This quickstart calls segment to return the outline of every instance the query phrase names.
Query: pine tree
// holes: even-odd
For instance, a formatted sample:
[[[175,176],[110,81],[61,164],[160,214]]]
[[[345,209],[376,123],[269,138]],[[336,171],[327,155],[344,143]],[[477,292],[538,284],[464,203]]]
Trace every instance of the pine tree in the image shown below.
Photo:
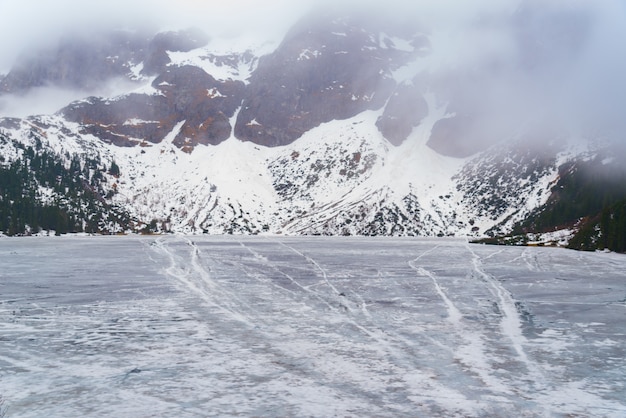
[[[115,176],[115,177],[119,177],[120,173],[120,169],[119,167],[113,159],[109,170],[109,174]]]

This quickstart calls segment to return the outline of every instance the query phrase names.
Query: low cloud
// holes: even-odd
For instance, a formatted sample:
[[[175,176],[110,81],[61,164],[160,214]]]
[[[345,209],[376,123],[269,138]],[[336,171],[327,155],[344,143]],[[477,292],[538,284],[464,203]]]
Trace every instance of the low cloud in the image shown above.
[[[590,1],[586,0],[453,0],[425,1],[391,0],[375,3],[352,0],[316,1],[269,0],[261,3],[250,0],[233,0],[225,2],[146,0],[95,2],[64,0],[45,2],[38,0],[1,0],[0,7],[3,23],[0,27],[0,38],[6,40],[0,53],[0,73],[6,73],[20,53],[32,51],[54,42],[70,30],[77,33],[114,28],[178,29],[195,26],[212,36],[238,33],[242,31],[254,32],[260,37],[280,38],[297,19],[314,7],[364,11],[369,9],[381,18],[403,19],[429,35],[433,50],[422,66],[456,99],[458,106],[466,106],[482,117],[477,126],[489,126],[486,133],[510,131],[534,120],[550,119],[573,130],[588,131],[598,127],[620,133],[623,123],[622,109],[626,108],[626,42],[626,4],[621,0]],[[42,112],[68,103],[62,93],[43,87],[30,94],[41,98]],[[19,103],[32,104],[28,99],[6,98],[3,113],[21,114]]]
[[[434,20],[430,21],[432,52],[425,67],[451,104],[451,112],[473,115],[472,127],[465,135],[478,141],[488,138],[495,140],[513,136],[520,132],[535,131],[540,138],[543,132],[551,135],[613,138],[623,142],[624,120],[623,111],[626,107],[626,42],[626,5],[618,0],[607,0],[598,2],[552,0],[504,1],[499,8],[491,9],[487,1],[472,14],[468,9],[456,16],[448,16],[437,9],[432,10]]]
[[[127,92],[131,89],[141,87],[137,84],[121,78],[119,79],[113,79],[103,84],[96,89],[90,91],[52,86],[39,87],[30,89],[27,93],[18,95],[10,94],[0,96],[0,114],[3,117],[16,117],[23,118],[28,116],[53,114],[74,101],[90,96],[114,97]]]
[[[23,118],[31,115],[50,114],[55,112],[65,106],[70,102],[85,97],[85,92],[75,91],[53,87],[40,87],[33,89],[24,95],[6,95],[0,96],[0,114],[4,117],[16,117]]]
[[[271,0],[261,3],[250,0],[235,0],[216,2],[205,2],[198,0],[182,0],[174,2],[167,0],[110,0],[106,2],[71,0],[42,1],[38,0],[1,0],[0,5],[0,14],[3,18],[3,22],[0,26],[0,39],[3,39],[3,46],[0,52],[0,74],[8,72],[18,56],[23,53],[32,52],[55,43],[67,32],[79,34],[101,30],[126,28],[135,29],[165,30],[198,27],[210,35],[232,34],[242,31],[261,33],[265,36],[280,36],[299,17],[307,11],[314,2],[310,0],[295,2],[287,0]]]

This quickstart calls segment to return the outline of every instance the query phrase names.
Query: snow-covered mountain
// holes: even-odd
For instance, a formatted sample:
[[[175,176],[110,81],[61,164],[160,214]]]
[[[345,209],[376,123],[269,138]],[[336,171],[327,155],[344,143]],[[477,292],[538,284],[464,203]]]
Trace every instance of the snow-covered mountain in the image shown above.
[[[120,172],[105,174],[102,200],[129,213],[136,231],[149,224],[153,230],[193,233],[249,233],[385,235],[452,235],[475,236],[509,232],[514,224],[548,201],[562,165],[594,150],[598,143],[564,129],[536,130],[550,115],[521,111],[523,102],[512,97],[521,91],[503,86],[552,68],[550,48],[558,48],[562,56],[574,58],[585,41],[580,36],[562,37],[585,29],[585,20],[548,16],[557,45],[546,45],[543,34],[526,30],[529,22],[536,22],[536,9],[522,9],[510,17],[513,40],[520,51],[516,58],[491,56],[478,66],[450,67],[437,51],[442,35],[402,20],[371,19],[368,15],[314,13],[298,22],[278,45],[239,39],[211,39],[196,29],[150,35],[128,31],[98,34],[86,39],[69,38],[40,56],[22,59],[0,82],[0,92],[8,99],[44,86],[96,93],[70,103],[54,114],[0,119],[2,133],[27,147],[40,146],[70,163],[72,159],[101,161],[103,168],[116,164]],[[5,144],[1,151],[5,161],[17,160],[25,152]]]

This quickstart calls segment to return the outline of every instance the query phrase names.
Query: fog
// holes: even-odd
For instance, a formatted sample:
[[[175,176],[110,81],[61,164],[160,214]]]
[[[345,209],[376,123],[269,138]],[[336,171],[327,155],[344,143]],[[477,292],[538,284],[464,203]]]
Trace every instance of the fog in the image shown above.
[[[596,35],[612,38],[611,28],[623,35],[625,7],[621,0],[604,0],[593,2],[581,0],[477,0],[470,2],[459,0],[418,1],[396,0],[362,2],[354,0],[303,0],[296,2],[285,0],[269,0],[261,4],[252,0],[232,0],[228,2],[204,2],[196,0],[183,0],[176,2],[164,0],[113,0],[106,2],[83,2],[79,0],[57,0],[49,2],[34,0],[1,0],[0,13],[4,18],[0,30],[0,37],[13,42],[4,42],[0,55],[0,72],[6,72],[20,53],[52,43],[69,31],[90,31],[109,28],[150,28],[169,29],[196,26],[212,35],[245,31],[255,32],[262,36],[273,36],[282,34],[300,17],[313,8],[340,8],[361,11],[370,9],[378,16],[394,16],[412,20],[437,37],[438,46],[444,47],[437,53],[444,54],[449,65],[461,62],[471,65],[494,54],[510,55],[516,49],[511,43],[511,16],[523,8],[533,8],[544,14],[565,14],[576,11],[597,19],[596,28],[604,32]],[[623,44],[622,39],[612,39],[611,44]]]
[[[73,89],[55,86],[46,86],[33,88],[24,94],[9,94],[0,96],[0,110],[2,117],[10,117],[23,118],[35,115],[48,115],[56,112],[74,101],[83,99],[89,96],[114,97],[126,93],[133,88],[138,88],[140,84],[132,82],[126,79],[119,78],[115,78],[93,90]]]
[[[0,38],[13,40],[4,43],[0,55],[0,73],[7,73],[20,53],[32,52],[55,42],[67,31],[90,31],[109,28],[129,28],[174,29],[196,26],[213,37],[234,35],[246,30],[260,38],[280,39],[294,22],[314,7],[373,11],[376,16],[408,21],[428,34],[433,49],[422,66],[444,93],[441,98],[454,103],[450,112],[473,113],[477,130],[468,137],[500,137],[546,121],[571,135],[586,135],[591,131],[601,130],[603,135],[614,135],[623,129],[622,114],[626,99],[626,6],[622,0],[482,0],[469,2],[460,0],[421,1],[393,0],[366,3],[352,0],[328,1],[303,1],[273,0],[260,3],[249,0],[221,2],[147,0],[96,2],[69,0],[42,2],[35,0],[0,0],[0,11],[4,21],[0,29]]]
[[[0,0],[0,16],[3,16],[3,23],[0,27],[0,39],[10,39],[11,43],[4,41],[0,54],[0,74],[8,72],[18,56],[22,53],[38,49],[54,43],[67,32],[89,32],[107,29],[153,29],[164,30],[197,27],[212,35],[219,35],[238,32],[243,30],[262,33],[266,36],[278,36],[283,32],[300,16],[305,13],[314,1],[310,0],[295,2],[287,0],[272,0],[259,3],[252,0],[234,0],[215,2],[206,2],[195,0],[180,0],[175,2],[166,0],[112,0],[105,2],[87,2],[79,0],[57,0],[44,2],[37,0]]]

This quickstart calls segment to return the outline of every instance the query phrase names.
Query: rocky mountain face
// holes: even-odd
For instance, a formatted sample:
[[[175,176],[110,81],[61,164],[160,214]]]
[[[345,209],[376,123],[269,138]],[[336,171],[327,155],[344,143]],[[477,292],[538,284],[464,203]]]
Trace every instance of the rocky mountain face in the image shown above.
[[[426,35],[390,27],[386,33],[364,18],[335,18],[323,15],[306,18],[292,29],[275,51],[262,57],[247,80],[217,79],[196,65],[171,65],[170,54],[201,48],[207,39],[196,31],[172,32],[156,35],[150,40],[132,33],[113,33],[110,38],[66,42],[41,58],[26,59],[2,81],[2,92],[15,92],[49,83],[61,86],[84,88],[121,76],[131,79],[153,76],[150,94],[131,93],[115,98],[92,97],[70,105],[61,111],[66,120],[82,124],[84,132],[119,146],[140,145],[145,142],[159,143],[179,121],[187,121],[175,143],[190,152],[196,144],[218,144],[234,133],[235,138],[266,146],[288,145],[322,123],[353,117],[367,110],[386,109],[377,124],[395,144],[401,143],[428,112],[422,92],[409,81],[398,84],[392,73],[424,54],[428,46]],[[201,59],[214,62],[218,67],[233,66],[246,59],[245,53],[238,56],[203,55]],[[236,109],[238,114],[232,127],[230,121]]]
[[[150,95],[133,93],[112,100],[94,97],[71,104],[61,111],[66,120],[80,124],[84,134],[92,134],[104,141],[119,146],[130,146],[161,142],[177,123],[184,122],[182,129],[173,141],[180,148],[190,152],[197,144],[216,145],[228,138],[232,129],[229,121],[239,106],[244,86],[243,82],[230,80],[219,82],[200,68],[192,66],[166,68],[151,84],[156,93]]]
[[[252,75],[235,127],[235,137],[266,146],[287,145],[322,123],[338,119],[348,119],[368,110],[376,110],[385,106],[396,86],[392,73],[417,57],[428,44],[427,38],[419,33],[382,33],[379,28],[368,30],[368,21],[352,18],[333,18],[326,16],[306,19],[289,32],[277,50],[261,59],[258,67]],[[405,35],[394,42],[393,36]],[[388,112],[399,111],[392,106]],[[395,114],[385,116],[391,119]]]
[[[52,153],[67,164],[92,161],[120,170],[97,184],[101,200],[129,215],[128,230],[177,231],[185,232],[392,235],[494,235],[507,233],[554,197],[553,187],[563,178],[562,165],[600,148],[562,140],[562,131],[548,135],[512,122],[518,109],[494,93],[493,79],[507,83],[542,71],[541,62],[551,60],[544,38],[526,29],[538,19],[533,9],[521,9],[513,18],[514,38],[521,52],[514,61],[496,57],[478,67],[452,68],[437,72],[429,70],[436,57],[430,33],[419,26],[355,15],[313,14],[299,21],[276,47],[266,52],[256,47],[232,49],[196,30],[151,34],[128,32],[98,33],[89,38],[70,38],[36,56],[24,57],[0,82],[0,94],[17,94],[42,85],[89,90],[121,78],[130,83],[127,93],[112,97],[91,96],[69,104],[55,114],[16,119],[0,119],[3,136],[22,145],[14,151],[2,150],[5,164],[22,158],[28,147]],[[584,19],[564,19],[550,20],[556,35],[548,36],[564,54],[575,56],[585,38],[578,35],[586,26]],[[492,111],[505,108],[501,115]],[[563,35],[575,31],[576,37]]]

